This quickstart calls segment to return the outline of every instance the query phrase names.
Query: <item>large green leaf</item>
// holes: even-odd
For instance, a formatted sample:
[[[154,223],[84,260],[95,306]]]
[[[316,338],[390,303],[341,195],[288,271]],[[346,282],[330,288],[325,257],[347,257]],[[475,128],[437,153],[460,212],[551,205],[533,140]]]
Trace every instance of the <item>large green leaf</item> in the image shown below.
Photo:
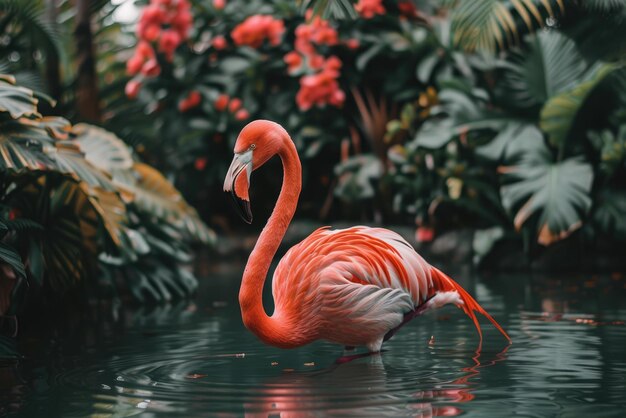
[[[616,69],[616,66],[608,64],[603,64],[594,66],[585,77],[584,81],[565,91],[549,99],[542,109],[540,115],[540,126],[543,131],[549,135],[550,143],[554,146],[562,145],[565,141],[581,108],[590,94],[605,78],[609,74]]]
[[[37,112],[37,105],[38,101],[34,96],[32,91],[23,87],[13,85],[15,81],[13,78],[4,76],[0,78],[0,112],[8,112],[12,118],[16,119],[25,116],[30,116],[39,115]]]
[[[573,40],[554,30],[544,31],[536,36],[529,37],[529,50],[522,53],[515,54],[504,75],[503,84],[504,92],[508,101],[516,107],[529,108],[542,105],[548,100],[558,94],[572,88],[582,79],[586,65]]]
[[[504,176],[501,191],[502,203],[508,211],[515,214],[513,222],[518,231],[536,215],[537,223],[538,243],[548,245],[558,240],[565,238],[581,226],[585,215],[591,207],[592,200],[589,196],[593,179],[593,170],[591,165],[578,158],[573,158],[558,162],[555,162],[540,133],[514,142],[508,147],[505,158],[511,164],[500,169]]]
[[[85,157],[76,143],[72,141],[58,141],[55,148],[48,148],[48,153],[53,156],[60,172],[73,175],[78,180],[86,182],[90,187],[98,187],[104,190],[111,191],[117,190],[109,177],[92,165]]]
[[[338,184],[334,191],[335,194],[346,200],[355,201],[366,199],[372,199],[375,195],[375,190],[373,186],[373,181],[377,180],[383,175],[383,168],[380,160],[373,155],[358,155],[350,158],[335,167],[335,173],[338,178]]]
[[[533,126],[529,126],[523,125],[514,121],[505,125],[489,143],[476,148],[475,153],[484,158],[497,162],[501,160],[509,144],[515,140],[523,140],[528,135],[533,135],[538,133],[537,129]]]
[[[593,215],[593,220],[596,226],[606,235],[616,239],[626,240],[626,191],[607,188],[599,194]]]
[[[86,159],[94,166],[106,173],[111,174],[116,170],[127,170],[132,168],[133,164],[133,160],[132,155],[127,145],[112,133],[96,126],[81,123],[73,126],[72,133],[76,135],[75,140],[84,154]]]
[[[65,128],[69,123],[64,118],[49,117],[33,119],[22,118],[15,120],[6,121],[0,125],[0,170],[19,170],[25,168],[30,170],[49,169],[56,170],[58,166],[53,157],[49,155],[51,150],[54,150],[56,135],[62,136]]]
[[[146,164],[135,162],[131,172],[119,170],[113,175],[115,183],[133,195],[132,201],[138,210],[161,221],[173,224],[187,235],[204,243],[213,243],[216,235],[202,222],[194,208],[188,205],[178,190],[157,170]]]

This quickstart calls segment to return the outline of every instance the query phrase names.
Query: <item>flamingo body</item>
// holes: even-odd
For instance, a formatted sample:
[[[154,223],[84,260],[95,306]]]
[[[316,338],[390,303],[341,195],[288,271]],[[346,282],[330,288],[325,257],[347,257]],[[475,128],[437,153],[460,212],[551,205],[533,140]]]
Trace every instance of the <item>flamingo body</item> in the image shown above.
[[[319,229],[288,251],[279,263],[274,273],[272,286],[275,308],[271,317],[266,314],[262,305],[262,288],[272,259],[294,214],[301,186],[301,166],[293,143],[282,126],[268,121],[254,121],[245,127],[237,140],[234,159],[226,179],[224,189],[238,199],[247,221],[251,221],[248,192],[250,173],[276,154],[282,158],[284,170],[283,185],[275,209],[255,246],[246,266],[239,297],[244,324],[264,342],[283,348],[292,348],[322,339],[348,346],[365,346],[372,352],[379,351],[383,342],[413,317],[429,310],[451,303],[461,308],[474,321],[482,342],[482,333],[475,312],[479,312],[488,318],[510,342],[508,335],[497,323],[463,288],[442,272],[428,264],[400,235],[388,229],[359,226],[341,230]]]

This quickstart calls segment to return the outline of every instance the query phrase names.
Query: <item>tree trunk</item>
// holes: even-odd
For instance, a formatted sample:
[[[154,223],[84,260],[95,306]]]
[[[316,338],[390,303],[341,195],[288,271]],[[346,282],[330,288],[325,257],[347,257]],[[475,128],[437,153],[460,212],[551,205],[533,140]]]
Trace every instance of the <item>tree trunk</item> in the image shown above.
[[[46,55],[46,65],[45,74],[49,95],[59,102],[61,101],[62,89],[60,71],[60,65],[58,55],[54,53]],[[46,0],[46,19],[54,28],[57,24],[57,0]]]
[[[75,0],[77,12],[76,16],[75,41],[76,42],[78,67],[77,76],[77,86],[76,99],[77,113],[80,119],[95,122],[99,122],[101,118],[101,112],[99,100],[97,77],[95,67],[96,62],[93,43],[91,24],[90,0]]]

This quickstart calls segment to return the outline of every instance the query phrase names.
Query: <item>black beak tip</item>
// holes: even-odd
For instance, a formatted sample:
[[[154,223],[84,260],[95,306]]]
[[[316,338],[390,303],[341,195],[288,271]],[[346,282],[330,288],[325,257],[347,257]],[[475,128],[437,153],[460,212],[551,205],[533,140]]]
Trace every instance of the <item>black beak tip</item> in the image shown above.
[[[239,198],[233,193],[232,195],[234,204],[238,214],[247,224],[251,224],[253,219],[253,215],[252,215],[250,202]]]

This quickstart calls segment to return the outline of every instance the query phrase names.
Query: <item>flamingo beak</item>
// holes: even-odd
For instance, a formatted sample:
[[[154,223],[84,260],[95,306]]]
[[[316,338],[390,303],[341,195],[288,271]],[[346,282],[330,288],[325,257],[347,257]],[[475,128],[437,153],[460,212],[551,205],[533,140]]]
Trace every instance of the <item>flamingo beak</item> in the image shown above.
[[[234,200],[236,209],[238,213],[246,223],[250,224],[253,218],[251,210],[248,190],[250,183],[250,177],[253,170],[252,161],[252,155],[253,149],[240,153],[236,153],[226,175],[223,190],[230,193]]]

